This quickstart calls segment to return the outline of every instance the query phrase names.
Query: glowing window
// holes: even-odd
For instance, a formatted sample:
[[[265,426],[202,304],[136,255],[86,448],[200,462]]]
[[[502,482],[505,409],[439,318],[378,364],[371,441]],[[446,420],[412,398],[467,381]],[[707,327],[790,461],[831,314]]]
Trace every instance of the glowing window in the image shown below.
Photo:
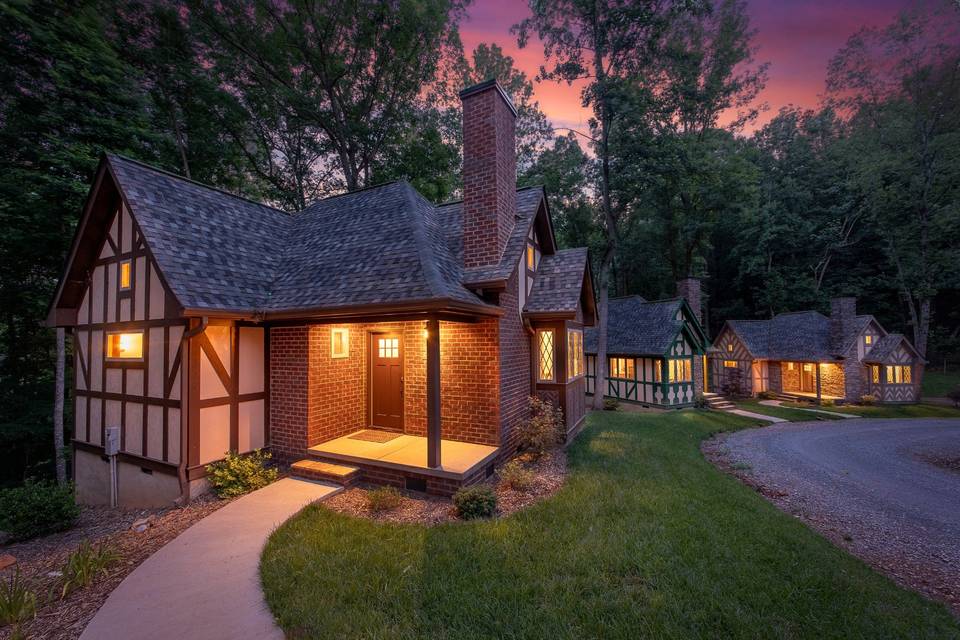
[[[137,332],[135,333],[111,333],[107,335],[107,357],[111,359],[142,359],[143,355],[143,332]]]
[[[653,360],[654,382],[662,382],[662,369],[663,361],[659,359]]]
[[[912,367],[909,365],[886,365],[886,378],[885,382],[888,384],[911,384],[912,380]]]
[[[380,358],[399,358],[399,338],[378,338],[378,354]]]
[[[672,383],[681,382],[688,382],[692,380],[691,373],[691,360],[686,358],[672,359],[668,360],[668,381]]]
[[[581,330],[568,330],[567,335],[567,374],[568,380],[575,378],[583,374],[583,335]]]
[[[869,346],[873,343],[873,336],[871,335],[866,335],[865,334],[864,339],[865,344]]]
[[[527,267],[530,271],[535,270],[535,249],[533,245],[527,244]]]
[[[120,262],[120,289],[123,290],[131,288],[131,262],[129,260]]]
[[[537,331],[538,343],[538,380],[542,382],[551,382],[555,380],[554,331],[547,329],[542,329]]]
[[[912,377],[911,366],[907,365],[902,367],[903,371],[903,384],[912,384]]]
[[[724,360],[722,365],[726,368],[736,368],[738,365],[737,361],[733,360]]]
[[[609,358],[610,372],[608,377],[613,378],[632,380],[635,379],[635,363],[633,358]]]
[[[348,357],[349,351],[349,330],[345,328],[333,328],[331,331],[331,357],[336,359]]]
[[[727,346],[727,351],[729,352],[733,352],[734,347],[732,343],[728,343]]]
[[[788,362],[787,364],[787,368],[789,371],[793,371],[795,368],[795,363],[793,362]]]
[[[880,383],[880,367],[877,365],[871,365],[871,378],[873,383],[878,384]]]

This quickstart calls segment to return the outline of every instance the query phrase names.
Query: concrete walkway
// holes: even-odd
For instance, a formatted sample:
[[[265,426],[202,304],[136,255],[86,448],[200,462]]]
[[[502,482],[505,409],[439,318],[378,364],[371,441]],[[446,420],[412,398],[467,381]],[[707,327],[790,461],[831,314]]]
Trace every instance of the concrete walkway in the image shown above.
[[[726,412],[742,416],[767,421],[773,423],[789,422],[782,418],[769,415],[757,413],[739,409],[728,409]]]
[[[276,527],[310,503],[328,497],[341,489],[337,486],[286,478],[241,498],[218,510],[192,526],[137,567],[111,594],[81,635],[81,640],[108,640],[136,638],[140,640],[211,640],[249,638],[283,640],[283,633],[275,624],[262,595],[258,570],[260,555],[268,537]]]
[[[840,417],[848,419],[854,419],[861,418],[862,416],[851,414],[820,409],[793,407],[784,407],[794,410]],[[782,407],[782,401],[778,400],[762,400],[758,403],[765,406]]]

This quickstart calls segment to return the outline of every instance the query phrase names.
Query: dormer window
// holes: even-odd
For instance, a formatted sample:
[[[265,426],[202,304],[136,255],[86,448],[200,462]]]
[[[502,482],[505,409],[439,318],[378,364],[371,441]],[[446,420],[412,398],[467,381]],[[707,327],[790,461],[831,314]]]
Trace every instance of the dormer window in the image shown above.
[[[528,244],[527,247],[527,270],[534,271],[536,266],[535,261],[536,258],[534,245]]]
[[[869,334],[868,334],[864,336],[864,342],[866,346],[868,346],[872,345],[873,341],[873,336]]]
[[[121,290],[127,290],[131,288],[131,283],[132,279],[131,274],[131,264],[130,260],[125,260],[120,263],[120,274],[119,281]]]

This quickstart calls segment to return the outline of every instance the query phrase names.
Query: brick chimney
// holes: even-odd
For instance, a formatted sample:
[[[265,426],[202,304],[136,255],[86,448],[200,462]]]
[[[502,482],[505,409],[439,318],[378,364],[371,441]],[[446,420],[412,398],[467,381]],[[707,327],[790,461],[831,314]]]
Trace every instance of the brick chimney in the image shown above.
[[[855,297],[842,297],[831,299],[830,329],[831,343],[835,348],[839,348],[843,346],[844,338],[849,335],[857,314]]]
[[[506,93],[496,80],[489,80],[460,91],[463,111],[463,176],[464,188],[463,211],[464,266],[468,268],[498,264],[515,222],[516,210],[516,167],[515,128],[516,110]]]
[[[697,319],[701,324],[703,323],[702,302],[701,282],[699,278],[693,277],[688,277],[679,280],[676,284],[676,295],[685,299]]]

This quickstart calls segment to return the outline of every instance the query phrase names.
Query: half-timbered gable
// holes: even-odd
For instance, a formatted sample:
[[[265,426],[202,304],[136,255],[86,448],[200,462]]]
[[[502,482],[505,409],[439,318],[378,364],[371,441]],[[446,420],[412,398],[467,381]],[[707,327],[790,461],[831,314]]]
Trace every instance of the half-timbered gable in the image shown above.
[[[702,390],[702,379],[697,372],[703,370],[703,357],[707,344],[706,337],[695,314],[684,299],[649,302],[638,296],[610,299],[608,326],[608,361],[604,395],[621,400],[659,406],[678,407],[691,405]],[[594,394],[597,388],[597,331],[592,329],[587,331],[587,393]]]

